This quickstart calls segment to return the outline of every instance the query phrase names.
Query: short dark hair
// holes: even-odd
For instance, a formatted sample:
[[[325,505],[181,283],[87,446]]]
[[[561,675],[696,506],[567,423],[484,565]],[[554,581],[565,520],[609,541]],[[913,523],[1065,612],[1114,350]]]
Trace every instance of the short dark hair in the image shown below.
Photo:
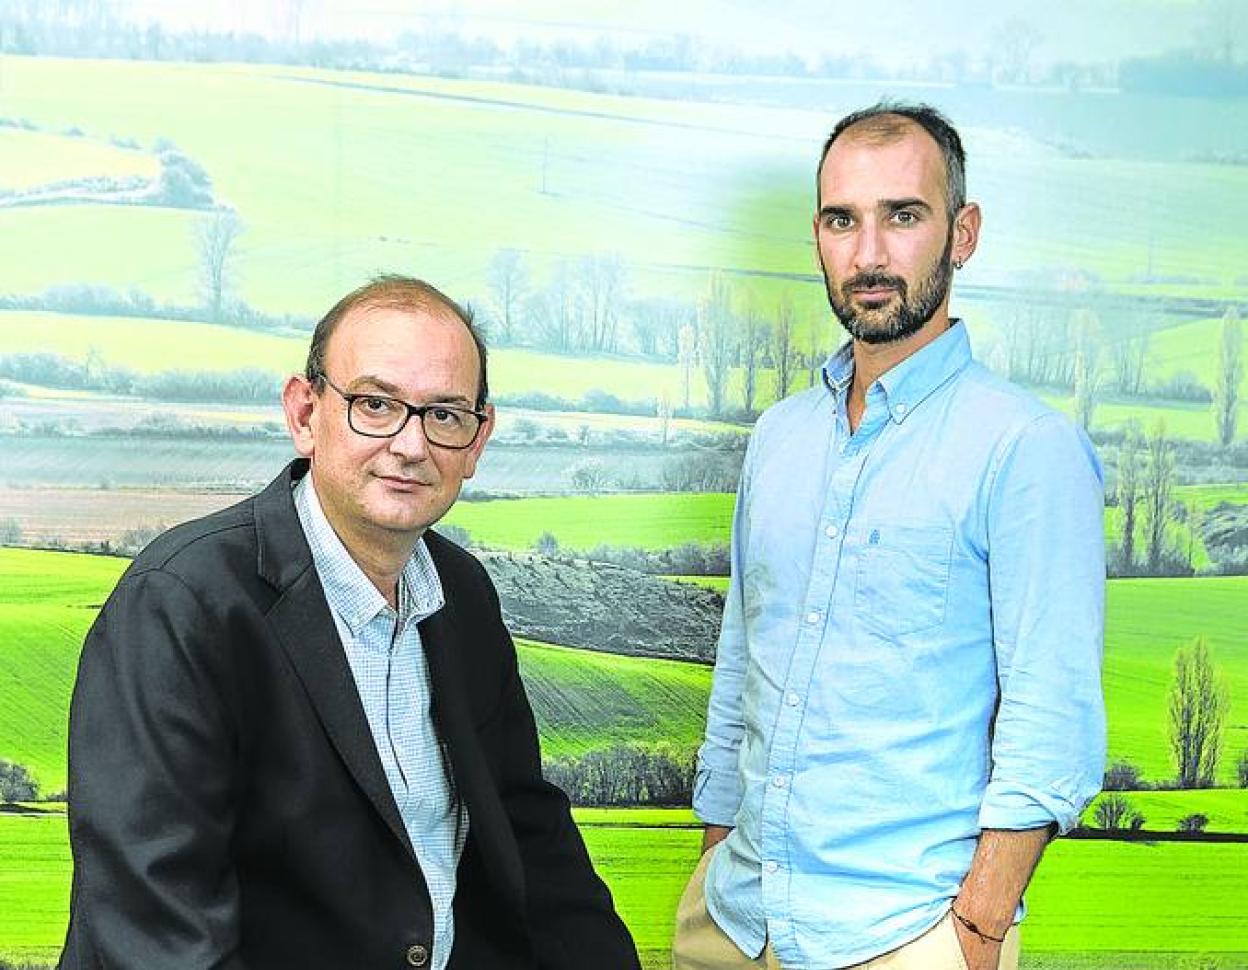
[[[476,348],[479,359],[478,391],[475,406],[480,409],[488,399],[487,352],[483,337],[474,323],[471,308],[462,306],[432,285],[420,279],[397,274],[380,275],[343,297],[315,326],[305,366],[305,377],[320,391],[324,377],[325,357],[329,340],[336,328],[349,313],[358,308],[392,309],[424,313],[448,311],[464,324]]]
[[[945,163],[946,177],[946,206],[951,220],[966,203],[965,154],[960,136],[950,121],[938,110],[928,105],[882,100],[874,105],[847,115],[839,121],[824,144],[816,174],[816,188],[818,192],[818,175],[833,144],[852,127],[880,143],[886,143],[902,137],[909,128],[908,122],[918,125],[932,137],[941,151]]]

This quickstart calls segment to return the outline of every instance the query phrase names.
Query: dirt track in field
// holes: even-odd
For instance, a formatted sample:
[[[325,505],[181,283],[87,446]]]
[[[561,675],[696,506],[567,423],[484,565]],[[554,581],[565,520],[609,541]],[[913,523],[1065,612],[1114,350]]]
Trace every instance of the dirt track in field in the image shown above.
[[[22,489],[0,488],[0,523],[13,519],[21,530],[22,543],[40,545],[62,543],[72,546],[108,541],[114,543],[130,530],[146,527],[167,527],[217,510],[246,497],[240,493],[161,490],[34,488]]]

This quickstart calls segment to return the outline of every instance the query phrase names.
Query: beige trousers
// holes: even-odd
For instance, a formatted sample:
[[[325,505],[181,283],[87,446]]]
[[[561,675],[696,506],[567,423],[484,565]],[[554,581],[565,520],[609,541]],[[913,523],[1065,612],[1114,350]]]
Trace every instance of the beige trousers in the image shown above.
[[[715,848],[703,854],[678,905],[673,950],[673,970],[784,970],[769,943],[759,958],[747,957],[715,923],[708,913],[704,892],[706,873]],[[854,966],[853,970],[968,970],[951,916],[947,914],[940,922],[916,939],[888,953]],[[1017,970],[1020,951],[1018,927],[1014,925],[1007,934],[1001,950],[999,970]]]

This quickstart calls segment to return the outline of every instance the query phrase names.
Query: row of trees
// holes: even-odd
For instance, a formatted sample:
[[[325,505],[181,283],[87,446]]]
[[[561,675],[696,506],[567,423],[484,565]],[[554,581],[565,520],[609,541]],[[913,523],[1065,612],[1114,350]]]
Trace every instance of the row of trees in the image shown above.
[[[1094,305],[1076,305],[1072,310],[1059,302],[1053,305],[1037,304],[1021,306],[1004,321],[1004,368],[1010,379],[1028,385],[1068,389],[1073,392],[1076,418],[1085,429],[1090,428],[1096,407],[1106,393],[1132,397],[1148,396],[1211,404],[1217,439],[1224,448],[1235,440],[1244,368],[1244,335],[1238,308],[1227,306],[1219,330],[1212,387],[1207,387],[1191,372],[1179,371],[1162,381],[1148,380],[1149,338],[1161,325],[1160,319],[1152,319],[1137,308],[1116,306],[1108,302],[1098,310]]]
[[[486,324],[493,345],[522,345],[556,353],[612,354],[629,352],[679,365],[681,401],[667,406],[690,409],[694,374],[700,374],[705,382],[710,416],[755,415],[763,392],[761,384],[764,370],[773,372],[773,396],[786,396],[804,375],[811,384],[835,334],[822,325],[808,327],[805,345],[798,347],[797,321],[792,301],[786,297],[765,313],[761,306],[740,296],[721,272],[710,275],[704,295],[694,302],[657,298],[629,299],[627,266],[620,255],[599,253],[556,262],[544,283],[535,278],[523,252],[501,248],[492,258],[487,269]],[[729,376],[740,371],[740,386],[733,389]]]
[[[1169,541],[1171,528],[1181,515],[1194,530],[1194,512],[1184,507],[1182,514],[1174,499],[1175,461],[1173,445],[1167,438],[1164,420],[1158,419],[1146,437],[1142,434],[1138,421],[1132,419],[1128,423],[1118,454],[1117,481],[1114,496],[1121,515],[1121,528],[1117,549],[1110,549],[1109,566],[1112,575],[1127,576],[1139,573],[1150,575],[1190,571],[1190,562],[1185,564],[1180,554],[1174,551]],[[1137,539],[1143,529],[1143,550],[1137,549]]]
[[[8,0],[0,8],[0,52],[88,57],[124,57],[133,59],[291,63],[330,68],[414,71],[456,76],[478,69],[510,69],[517,72],[542,71],[540,80],[561,79],[565,83],[591,87],[597,72],[639,72],[735,74],[749,76],[917,79],[980,83],[1105,84],[1114,82],[1113,62],[1036,64],[1034,54],[1044,37],[1031,22],[1015,16],[996,25],[985,53],[974,55],[963,48],[933,51],[928,59],[908,59],[903,66],[878,62],[858,50],[851,54],[826,53],[814,58],[793,52],[749,49],[723,43],[707,44],[686,33],[656,33],[624,38],[608,29],[576,41],[560,36],[548,40],[522,36],[507,45],[466,27],[462,15],[451,9],[424,12],[421,27],[400,31],[387,41],[326,35],[318,0],[288,0],[268,5],[267,30],[260,34],[242,8],[218,15],[214,30],[169,31],[158,22],[139,23],[125,4],[110,0]]]
[[[662,742],[654,745],[617,744],[578,755],[568,755],[545,759],[543,766],[544,777],[564,790],[576,805],[656,805],[675,806],[688,805],[691,801],[695,761],[693,751],[680,751],[668,743]]]

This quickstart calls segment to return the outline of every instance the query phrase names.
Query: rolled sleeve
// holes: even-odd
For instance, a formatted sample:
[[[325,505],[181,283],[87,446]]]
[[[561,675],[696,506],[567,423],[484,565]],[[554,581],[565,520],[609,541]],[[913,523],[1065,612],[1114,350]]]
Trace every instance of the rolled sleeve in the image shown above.
[[[991,748],[991,775],[978,818],[982,828],[1018,830],[1055,824],[1061,832],[1069,830],[1101,785],[1105,765],[1106,725],[1101,681],[1105,583],[1102,476],[1094,451],[1084,435],[1060,414],[1045,414],[1026,425],[1004,451],[992,482],[988,509],[989,566],[994,639],[1000,695]]]

